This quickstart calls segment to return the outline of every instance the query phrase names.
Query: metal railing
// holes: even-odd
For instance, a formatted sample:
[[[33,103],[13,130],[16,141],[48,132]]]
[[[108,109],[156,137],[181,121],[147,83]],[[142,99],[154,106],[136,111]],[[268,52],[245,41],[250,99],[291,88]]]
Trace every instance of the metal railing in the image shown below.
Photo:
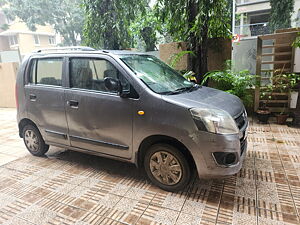
[[[235,29],[235,33],[240,35],[243,37],[248,37],[262,35],[269,34],[271,33],[270,28],[267,22],[265,23],[259,23],[251,24],[247,24],[240,26],[236,26]]]
[[[59,51],[67,50],[72,51],[95,51],[95,49],[90,47],[84,46],[70,46],[68,47],[60,47],[46,48],[38,49],[33,52],[35,52],[39,53],[42,52]]]
[[[238,5],[249,4],[253,4],[257,3],[268,2],[268,0],[236,0],[236,4]]]

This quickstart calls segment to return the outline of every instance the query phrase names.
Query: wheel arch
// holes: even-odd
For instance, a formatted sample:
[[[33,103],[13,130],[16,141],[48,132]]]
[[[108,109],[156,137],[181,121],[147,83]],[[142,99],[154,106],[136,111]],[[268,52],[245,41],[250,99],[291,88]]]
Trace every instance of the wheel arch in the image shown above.
[[[185,145],[181,142],[175,138],[169,136],[163,135],[153,135],[146,137],[140,144],[138,149],[137,156],[136,164],[139,168],[143,167],[143,165],[145,154],[147,150],[151,146],[155,144],[168,144],[174,147],[175,147],[184,155],[192,169],[196,168],[196,165],[193,157],[191,153]]]
[[[36,124],[31,120],[27,118],[23,118],[19,123],[18,125],[19,131],[19,135],[22,139],[23,137],[23,133],[22,135],[23,131],[22,133],[24,127],[29,124],[34,126],[35,127],[39,130]]]

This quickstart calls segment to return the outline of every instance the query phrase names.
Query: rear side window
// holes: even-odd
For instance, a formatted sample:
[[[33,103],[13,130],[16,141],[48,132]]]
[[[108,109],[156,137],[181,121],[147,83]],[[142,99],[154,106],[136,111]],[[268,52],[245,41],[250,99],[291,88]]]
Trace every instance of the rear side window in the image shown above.
[[[63,63],[62,58],[44,58],[42,59],[36,59],[32,62],[30,72],[29,78],[29,82],[35,84],[41,84],[57,86],[62,86],[62,69]]]

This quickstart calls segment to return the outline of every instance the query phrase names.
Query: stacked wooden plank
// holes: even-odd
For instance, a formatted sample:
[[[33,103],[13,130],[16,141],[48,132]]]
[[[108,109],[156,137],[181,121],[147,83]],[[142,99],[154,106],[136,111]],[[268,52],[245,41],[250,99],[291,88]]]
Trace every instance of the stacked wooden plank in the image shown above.
[[[282,111],[282,108],[288,106],[290,101],[289,91],[278,92],[274,91],[271,94],[271,98],[264,98],[261,93],[268,90],[267,86],[273,82],[273,77],[279,74],[289,73],[293,72],[293,49],[292,44],[297,36],[298,30],[293,30],[286,33],[284,30],[277,33],[263,36],[258,36],[257,43],[257,59],[256,72],[258,76],[258,84],[255,90],[255,102],[254,106],[255,112],[260,105],[265,105],[273,112],[278,112]]]

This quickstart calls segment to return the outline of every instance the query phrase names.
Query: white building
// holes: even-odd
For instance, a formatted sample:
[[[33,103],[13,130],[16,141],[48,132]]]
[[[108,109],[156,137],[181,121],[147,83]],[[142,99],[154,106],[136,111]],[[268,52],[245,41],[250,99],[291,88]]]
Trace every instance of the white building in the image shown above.
[[[43,48],[48,48],[57,46],[57,41],[60,42],[60,38],[51,25],[41,26],[38,25],[36,31],[32,31],[28,28],[24,22],[22,22],[18,19],[11,21],[7,18],[0,8],[0,52],[7,51],[18,51],[21,56],[31,52],[36,49]]]
[[[271,10],[270,1],[268,0],[236,0],[236,21],[234,33],[242,35],[240,36],[244,37],[248,37],[266,34],[270,34],[270,30],[268,24],[269,19]],[[291,18],[292,22],[292,27],[300,27],[300,0],[295,0],[294,11]]]

